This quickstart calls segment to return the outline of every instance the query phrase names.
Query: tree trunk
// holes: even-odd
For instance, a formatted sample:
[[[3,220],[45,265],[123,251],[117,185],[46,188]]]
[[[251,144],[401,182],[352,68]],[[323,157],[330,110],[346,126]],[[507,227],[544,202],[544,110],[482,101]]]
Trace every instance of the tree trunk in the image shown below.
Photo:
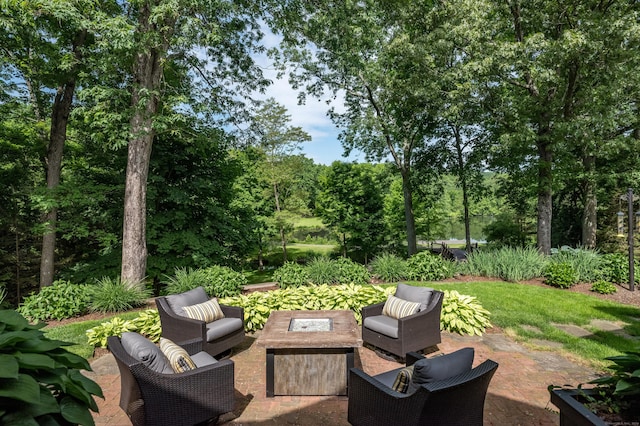
[[[591,249],[595,249],[596,245],[597,219],[597,198],[595,192],[594,170],[595,166],[595,157],[591,155],[588,155],[583,158],[583,166],[585,171],[586,177],[584,185],[584,207],[582,221],[582,246]]]
[[[67,126],[72,104],[76,82],[75,77],[76,71],[74,70],[65,83],[58,87],[52,109],[50,133],[47,154],[45,161],[47,169],[46,170],[47,190],[52,197],[56,198],[55,190],[59,186],[61,173],[63,153],[66,138]],[[45,226],[42,243],[40,271],[40,288],[52,285],[54,279],[57,217],[57,202],[52,207],[42,215]],[[76,62],[75,69],[82,58],[80,47],[84,45],[86,37],[86,31],[81,31],[77,35],[73,43],[74,58]]]
[[[415,219],[413,210],[412,193],[412,186],[410,180],[410,173],[406,169],[401,171],[405,213],[405,219],[406,223],[408,256],[411,256],[417,253],[417,239],[415,227]]]
[[[167,52],[169,35],[163,33],[164,45],[150,47],[142,46],[136,55],[133,67],[134,84],[132,96],[133,115],[130,122],[131,134],[128,146],[128,155],[125,184],[122,260],[121,278],[126,285],[143,287],[147,261],[146,232],[146,196],[148,172],[154,134],[153,120],[158,109],[160,86],[163,73],[164,56]],[[155,32],[160,28],[173,28],[173,22],[165,22],[155,23],[150,21],[151,9],[150,3],[145,3],[140,10],[138,31],[144,34]]]
[[[461,136],[458,127],[453,126],[453,129],[455,137],[457,160],[457,168],[458,178],[461,185],[463,198],[464,220],[465,231],[466,251],[470,253],[471,249],[470,222],[469,213],[469,203],[467,179],[465,172],[465,166],[463,154],[463,145]]]
[[[546,255],[550,254],[551,248],[551,232],[552,210],[552,149],[551,145],[547,140],[547,131],[538,137],[538,152],[539,156],[538,175],[538,191],[537,214],[537,244],[539,252]]]

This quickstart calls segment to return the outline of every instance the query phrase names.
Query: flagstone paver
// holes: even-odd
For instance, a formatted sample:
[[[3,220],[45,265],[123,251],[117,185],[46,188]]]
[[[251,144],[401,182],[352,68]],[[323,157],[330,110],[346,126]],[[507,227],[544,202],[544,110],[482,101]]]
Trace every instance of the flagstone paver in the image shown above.
[[[443,341],[431,356],[441,353],[448,353],[467,346],[475,348],[475,366],[486,359],[492,359],[500,364],[489,387],[485,407],[485,425],[559,425],[559,418],[555,407],[549,403],[548,385],[553,384],[559,385],[584,383],[594,377],[594,373],[552,352],[529,349],[501,333],[489,333],[482,336],[463,336],[442,332]],[[235,385],[236,407],[234,411],[223,416],[218,423],[228,425],[297,425],[320,426],[347,425],[347,397],[281,396],[267,399],[265,388],[265,350],[254,344],[259,333],[247,336],[243,345],[235,349],[231,358],[235,361]],[[106,355],[92,362],[93,373],[87,373],[100,384],[105,395],[105,400],[98,399],[100,413],[94,416],[97,425],[122,426],[131,424],[118,405],[120,385],[117,367],[111,355]],[[371,349],[365,347],[357,349],[356,366],[373,375],[398,367],[398,363],[380,358]]]

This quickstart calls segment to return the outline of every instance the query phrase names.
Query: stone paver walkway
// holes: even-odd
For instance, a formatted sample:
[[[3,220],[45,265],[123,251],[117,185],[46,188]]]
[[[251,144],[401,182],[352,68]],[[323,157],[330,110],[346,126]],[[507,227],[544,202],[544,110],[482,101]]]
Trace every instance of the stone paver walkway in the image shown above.
[[[491,382],[485,405],[484,425],[559,425],[559,417],[554,406],[549,403],[548,385],[575,385],[591,380],[596,374],[555,353],[527,349],[503,334],[494,332],[481,336],[463,336],[442,332],[442,342],[435,353],[448,353],[467,346],[475,348],[475,366],[486,359],[492,359],[500,364]],[[320,426],[347,425],[347,397],[279,396],[267,399],[265,389],[265,350],[254,345],[258,334],[246,336],[244,344],[236,349],[232,357],[235,363],[235,384],[236,406],[234,411],[223,416],[218,423],[228,425],[297,425]],[[92,365],[94,372],[88,373],[103,389],[105,400],[98,399],[100,413],[94,416],[97,425],[123,426],[131,423],[118,405],[120,388],[119,374],[113,357],[109,354],[94,361]],[[371,350],[365,347],[358,349],[355,364],[371,375],[399,367],[397,363],[380,358]]]

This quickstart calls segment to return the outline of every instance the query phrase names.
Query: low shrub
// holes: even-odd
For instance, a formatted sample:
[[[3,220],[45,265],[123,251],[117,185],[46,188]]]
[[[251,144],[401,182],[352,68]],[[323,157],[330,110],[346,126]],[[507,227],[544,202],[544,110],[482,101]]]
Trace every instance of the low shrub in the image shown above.
[[[273,276],[273,280],[277,282],[280,288],[285,288],[305,286],[310,284],[310,278],[308,272],[303,266],[293,262],[285,262],[284,265],[274,271]]]
[[[127,285],[127,283],[120,280],[106,277],[99,280],[95,286],[91,287],[90,293],[91,297],[90,308],[92,311],[105,313],[108,312],[122,312],[130,310],[137,307],[143,306],[151,295],[147,289],[142,289],[136,286]]]
[[[615,285],[607,281],[603,280],[599,280],[594,283],[593,284],[590,290],[601,294],[611,294],[616,293],[617,289]]]
[[[227,297],[241,294],[243,286],[247,284],[247,279],[245,275],[228,267],[215,265],[202,270],[206,283],[204,287],[208,295],[219,297]]]
[[[445,290],[441,315],[441,329],[447,331],[464,335],[482,335],[488,327],[492,326],[489,320],[490,312],[483,308],[477,301],[475,297],[467,295],[463,295],[454,290]]]
[[[41,330],[44,324],[30,325],[25,318],[13,310],[0,310],[0,323],[2,327],[0,334],[0,351],[2,378],[0,389],[0,424],[7,425],[93,425],[94,421],[90,411],[99,412],[94,396],[104,397],[99,385],[80,372],[91,369],[87,360],[68,351],[65,347],[67,343],[47,338]]]
[[[601,279],[612,283],[616,283],[620,284],[629,282],[629,264],[628,255],[620,253],[608,253],[601,256],[601,266],[599,279]],[[640,264],[638,261],[634,261],[634,270],[640,270]],[[640,276],[636,275],[634,277],[636,282],[640,282]]]
[[[359,263],[355,262],[348,258],[341,257],[333,261],[333,264],[337,271],[337,278],[336,283],[341,284],[369,284],[371,277],[369,271],[365,266]]]
[[[408,276],[407,278],[411,280],[422,281],[435,281],[450,278],[456,273],[456,267],[454,263],[445,259],[438,255],[426,251],[422,251],[410,257],[407,262]]]
[[[180,268],[176,268],[173,276],[169,276],[165,275],[166,286],[164,290],[166,294],[176,294],[185,292],[201,286],[205,289],[206,293],[210,296],[225,297],[237,295],[242,292],[243,286],[247,284],[247,278],[243,274],[225,266],[214,265],[204,269]]]
[[[572,265],[566,262],[550,262],[547,266],[544,273],[544,282],[549,285],[560,288],[569,288],[578,282],[578,276]]]
[[[25,298],[23,302],[16,310],[22,315],[33,322],[52,320],[59,320],[82,315],[88,313],[91,298],[89,286],[81,284],[72,284],[71,282],[58,280],[54,282],[52,286],[43,287],[38,293],[34,293]]]
[[[407,279],[408,271],[408,266],[406,261],[395,254],[384,253],[372,259],[370,266],[372,274],[379,279],[385,282],[398,282]]]

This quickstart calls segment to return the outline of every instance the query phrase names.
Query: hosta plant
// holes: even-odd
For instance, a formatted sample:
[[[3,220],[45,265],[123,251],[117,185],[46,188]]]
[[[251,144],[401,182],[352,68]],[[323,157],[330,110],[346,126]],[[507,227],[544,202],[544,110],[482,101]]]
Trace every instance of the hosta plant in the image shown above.
[[[103,397],[102,391],[98,384],[81,373],[81,370],[91,370],[87,360],[66,350],[67,343],[47,338],[41,330],[46,324],[31,325],[23,316],[13,310],[0,310],[0,425],[95,425],[91,411],[98,412],[94,396]]]
[[[137,317],[130,320],[125,320],[119,317],[115,317],[108,321],[102,322],[101,324],[86,331],[87,340],[89,344],[99,347],[107,347],[107,338],[110,336],[119,336],[128,331],[134,331],[144,335],[154,342],[158,341],[161,335],[161,326],[158,311],[154,309],[148,309],[140,313]]]
[[[591,291],[596,292],[602,294],[611,294],[616,293],[617,289],[615,285],[607,281],[603,280],[599,280],[592,284]]]
[[[463,295],[454,290],[445,290],[441,315],[441,329],[447,331],[464,335],[482,335],[488,327],[492,326],[489,320],[490,312],[483,308],[477,301],[475,297],[467,295]]]

